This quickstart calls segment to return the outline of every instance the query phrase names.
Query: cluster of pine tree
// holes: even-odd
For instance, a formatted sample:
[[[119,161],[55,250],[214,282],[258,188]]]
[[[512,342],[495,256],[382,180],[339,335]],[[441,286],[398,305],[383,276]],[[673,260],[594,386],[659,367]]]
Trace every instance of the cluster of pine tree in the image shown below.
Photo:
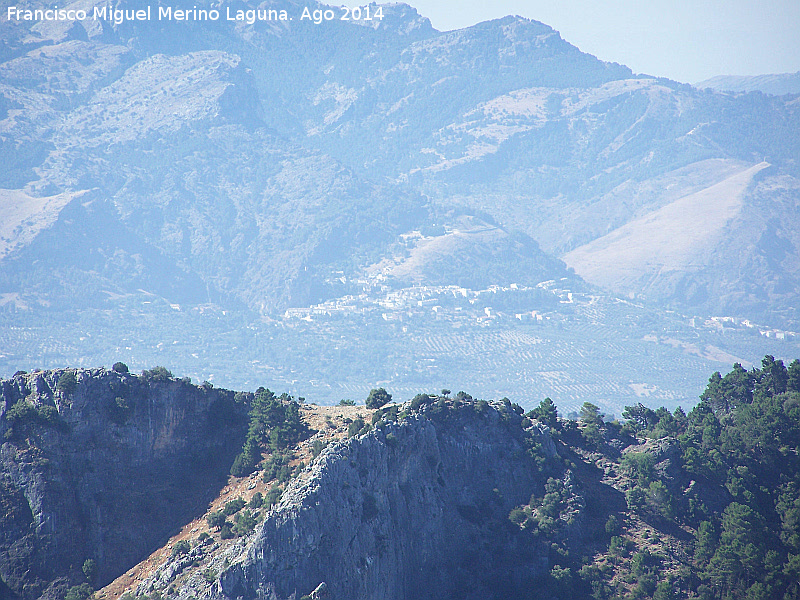
[[[249,426],[242,450],[235,460],[231,468],[231,474],[238,477],[246,476],[255,471],[262,456],[262,448],[266,448],[270,454],[284,450],[296,444],[308,430],[301,418],[298,402],[285,393],[278,397],[268,389],[259,388],[252,402],[249,413]]]
[[[623,415],[638,436],[676,439],[680,446],[680,489],[688,480],[688,486],[679,494],[664,484],[644,456],[628,458],[631,468],[647,486],[638,499],[628,496],[634,510],[646,510],[641,501],[664,517],[695,531],[693,564],[681,586],[687,592],[705,599],[800,599],[800,361],[795,360],[787,368],[782,361],[768,355],[763,359],[761,368],[745,369],[738,364],[724,377],[718,372],[713,375],[698,404],[686,415],[679,409],[672,413],[663,408],[654,411],[643,406],[627,407]]]
[[[585,495],[588,519],[579,540],[560,539],[550,521],[563,527],[565,496],[557,493],[557,479],[548,480],[543,499],[532,498],[530,505],[514,508],[508,518],[524,531],[547,535],[555,552],[550,552],[551,571],[542,585],[546,597],[620,600],[698,598],[705,600],[800,600],[800,360],[788,365],[767,355],[759,366],[748,370],[737,363],[729,374],[713,373],[699,402],[688,414],[679,407],[673,413],[663,407],[654,410],[641,404],[625,407],[623,422],[605,419],[598,407],[586,402],[577,420],[559,418],[555,404],[548,398],[525,416],[549,427],[560,453],[575,474]],[[592,482],[597,465],[626,475],[611,490]],[[624,490],[624,507],[617,507],[609,499]],[[598,524],[607,518],[603,532]]]

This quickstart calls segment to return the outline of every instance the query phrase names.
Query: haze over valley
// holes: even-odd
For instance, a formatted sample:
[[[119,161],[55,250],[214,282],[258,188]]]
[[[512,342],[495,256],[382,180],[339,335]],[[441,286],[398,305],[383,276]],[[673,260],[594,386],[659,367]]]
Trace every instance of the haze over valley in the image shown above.
[[[513,16],[455,31],[437,32],[426,18],[404,4],[384,6],[382,19],[312,23],[299,20],[300,4],[279,1],[270,5],[299,19],[253,23],[128,21],[41,22],[3,21],[0,96],[3,171],[0,196],[0,367],[6,377],[19,369],[108,364],[120,359],[139,370],[161,363],[196,380],[243,389],[267,382],[323,403],[360,396],[378,383],[404,396],[457,383],[489,397],[509,396],[528,407],[549,394],[573,409],[588,399],[615,413],[638,398],[691,406],[710,371],[755,363],[765,354],[796,355],[798,323],[798,97],[718,92],[645,76],[581,52],[546,24]]]

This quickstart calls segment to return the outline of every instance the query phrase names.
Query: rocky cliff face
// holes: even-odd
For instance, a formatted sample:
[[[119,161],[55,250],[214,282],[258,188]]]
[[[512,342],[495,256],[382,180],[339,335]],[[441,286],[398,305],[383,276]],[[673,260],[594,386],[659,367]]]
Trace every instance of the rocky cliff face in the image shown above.
[[[97,588],[139,561],[150,551],[159,546],[175,527],[197,512],[202,513],[209,498],[217,492],[242,441],[244,409],[231,392],[172,378],[167,371],[140,376],[100,368],[19,373],[9,380],[0,380],[0,432],[3,436],[0,460],[0,596],[12,598],[61,597],[66,587],[87,581],[82,569],[87,558],[95,561],[96,568],[89,581]]]
[[[206,564],[175,589],[178,598],[202,597],[220,600],[229,598],[296,599],[313,592],[334,599],[520,598],[526,597],[533,579],[548,569],[548,546],[531,542],[531,536],[509,521],[509,510],[528,501],[533,493],[541,494],[548,470],[561,464],[549,435],[534,428],[522,429],[523,419],[505,403],[455,405],[440,401],[420,408],[397,421],[383,423],[370,432],[329,446],[287,489],[255,533],[223,552],[216,552]],[[176,564],[168,564],[137,590],[142,593],[175,585]],[[188,556],[172,562],[190,563],[200,557]]]

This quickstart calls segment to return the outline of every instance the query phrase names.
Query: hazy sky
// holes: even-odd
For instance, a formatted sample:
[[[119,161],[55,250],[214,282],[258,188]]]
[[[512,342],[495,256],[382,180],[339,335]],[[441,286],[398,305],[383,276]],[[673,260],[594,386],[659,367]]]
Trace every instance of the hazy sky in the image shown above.
[[[694,83],[716,75],[749,75],[800,71],[800,0],[487,0],[404,0],[430,19],[436,29],[445,30],[461,28],[483,21],[511,14],[516,14],[543,22],[557,29],[564,39],[601,59],[626,64],[636,72],[669,77],[683,82]]]

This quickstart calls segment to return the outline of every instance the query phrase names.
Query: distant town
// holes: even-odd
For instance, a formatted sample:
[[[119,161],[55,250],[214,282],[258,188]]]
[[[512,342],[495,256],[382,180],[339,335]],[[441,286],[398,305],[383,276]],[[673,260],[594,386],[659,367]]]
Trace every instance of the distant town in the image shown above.
[[[300,319],[308,321],[346,316],[379,314],[384,321],[398,321],[425,316],[455,323],[471,322],[478,325],[488,326],[494,321],[509,321],[538,322],[565,319],[563,305],[578,304],[585,308],[593,305],[600,299],[599,295],[572,291],[562,285],[568,280],[548,280],[531,287],[513,283],[507,286],[491,285],[484,289],[475,290],[455,285],[417,285],[398,289],[388,284],[386,274],[380,273],[348,281],[342,273],[340,283],[350,283],[361,287],[361,293],[344,296],[306,307],[288,308],[283,315],[283,319]],[[797,338],[798,332],[773,328],[755,323],[748,319],[729,316],[686,317],[689,327],[722,333],[732,329],[750,330],[764,337],[779,340]],[[523,295],[530,292],[550,294],[555,301],[550,309],[504,310],[495,308],[496,301],[503,296],[503,305],[515,305],[513,295]],[[615,299],[619,302],[630,302],[623,299]]]

